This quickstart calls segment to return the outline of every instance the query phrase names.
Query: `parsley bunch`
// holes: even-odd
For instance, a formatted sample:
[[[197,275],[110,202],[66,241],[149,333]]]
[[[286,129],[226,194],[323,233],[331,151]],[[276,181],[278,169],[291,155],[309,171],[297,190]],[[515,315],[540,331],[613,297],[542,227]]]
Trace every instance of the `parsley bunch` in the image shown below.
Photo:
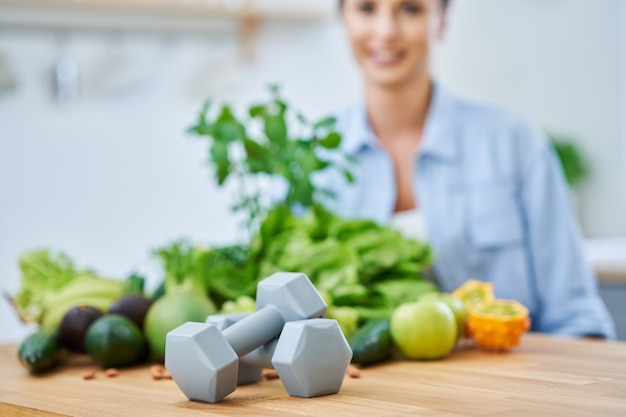
[[[250,106],[245,117],[237,117],[231,106],[225,103],[216,111],[212,111],[211,101],[207,101],[201,109],[197,123],[189,129],[194,134],[208,138],[211,166],[214,171],[217,185],[221,187],[233,176],[239,181],[239,193],[232,207],[233,212],[246,212],[246,228],[252,236],[261,217],[272,207],[282,203],[291,208],[310,208],[323,196],[333,196],[331,191],[316,186],[312,180],[313,173],[333,166],[341,170],[348,182],[354,182],[348,163],[352,159],[340,149],[341,137],[335,128],[336,122],[335,117],[327,117],[311,123],[302,114],[292,111],[280,95],[278,86],[270,86],[271,99],[266,102]],[[261,192],[263,180],[275,184],[280,181],[286,185],[285,193],[273,201]]]

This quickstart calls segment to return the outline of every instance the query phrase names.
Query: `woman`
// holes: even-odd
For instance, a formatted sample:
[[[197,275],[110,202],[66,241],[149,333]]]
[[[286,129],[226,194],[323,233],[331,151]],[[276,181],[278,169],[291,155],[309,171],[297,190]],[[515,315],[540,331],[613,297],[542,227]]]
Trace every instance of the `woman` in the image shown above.
[[[533,330],[566,335],[615,338],[615,330],[611,318],[598,294],[593,273],[585,260],[578,228],[571,212],[565,184],[551,147],[537,128],[516,115],[502,109],[459,99],[432,80],[429,64],[433,44],[444,32],[447,2],[443,0],[344,0],[341,5],[346,32],[364,77],[365,101],[348,109],[340,119],[344,149],[358,160],[355,169],[356,184],[348,184],[332,172],[321,178],[325,186],[334,190],[337,197],[328,204],[334,211],[349,217],[367,217],[387,224],[400,215],[409,216],[408,223],[416,228],[422,216],[427,234],[421,236],[429,241],[435,254],[434,273],[442,291],[452,291],[470,278],[493,281],[497,298],[518,299],[530,309]]]

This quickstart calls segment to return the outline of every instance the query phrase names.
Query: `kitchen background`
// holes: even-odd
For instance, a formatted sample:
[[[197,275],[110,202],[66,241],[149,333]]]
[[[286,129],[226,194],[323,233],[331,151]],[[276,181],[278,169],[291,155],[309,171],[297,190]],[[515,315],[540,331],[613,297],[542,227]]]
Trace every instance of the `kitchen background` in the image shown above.
[[[0,288],[11,295],[19,288],[18,256],[26,250],[46,246],[65,251],[81,266],[90,266],[106,276],[122,277],[135,270],[148,274],[150,286],[157,282],[150,250],[182,236],[216,245],[239,240],[238,221],[229,212],[229,190],[216,190],[207,167],[206,145],[186,134],[205,98],[212,97],[242,106],[266,97],[268,83],[279,83],[288,102],[312,118],[334,113],[359,96],[360,80],[342,32],[335,0],[180,1],[125,2],[106,0],[91,2],[94,7],[70,1],[0,1]],[[448,34],[438,49],[435,70],[442,82],[461,94],[504,104],[525,114],[552,133],[570,139],[589,164],[589,173],[572,192],[572,200],[587,240],[588,255],[600,273],[602,292],[619,326],[620,338],[626,338],[626,238],[626,156],[626,1],[615,0],[455,0],[452,5]],[[0,302],[0,343],[17,341],[30,329],[20,323],[4,298]],[[249,4],[257,8],[256,20],[241,11]]]

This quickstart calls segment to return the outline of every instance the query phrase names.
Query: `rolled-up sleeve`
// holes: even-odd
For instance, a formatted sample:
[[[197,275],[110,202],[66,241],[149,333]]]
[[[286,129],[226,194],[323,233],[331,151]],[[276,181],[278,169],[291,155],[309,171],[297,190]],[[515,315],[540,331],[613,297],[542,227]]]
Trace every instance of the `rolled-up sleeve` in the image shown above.
[[[538,302],[539,310],[534,319],[533,329],[537,331],[574,336],[602,336],[609,339],[615,339],[615,329],[613,321],[598,293],[596,278],[584,254],[580,229],[572,212],[567,188],[554,151],[540,131],[526,126],[523,130],[522,139],[532,144],[533,150],[529,153],[522,170],[521,189],[521,199],[527,236],[529,270]]]

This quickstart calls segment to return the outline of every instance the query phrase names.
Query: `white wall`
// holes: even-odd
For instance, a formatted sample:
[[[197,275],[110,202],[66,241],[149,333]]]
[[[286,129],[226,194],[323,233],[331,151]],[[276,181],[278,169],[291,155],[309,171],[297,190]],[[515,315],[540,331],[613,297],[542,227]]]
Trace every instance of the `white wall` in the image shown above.
[[[284,23],[261,28],[254,61],[242,64],[232,36],[163,38],[151,36],[127,36],[117,39],[96,34],[78,34],[63,42],[62,53],[79,61],[82,91],[79,102],[59,107],[51,98],[50,69],[60,55],[57,39],[46,32],[0,31],[0,53],[8,57],[19,84],[17,90],[0,95],[0,284],[12,294],[19,288],[18,256],[26,250],[43,246],[65,250],[80,266],[89,266],[109,276],[121,277],[136,269],[150,273],[152,287],[159,278],[149,255],[152,248],[183,236],[213,245],[238,240],[237,221],[228,212],[229,194],[215,189],[207,164],[206,144],[183,133],[193,122],[204,99],[211,96],[245,104],[268,97],[266,86],[279,81],[290,103],[312,117],[323,116],[345,105],[359,88],[336,22],[326,21],[303,24]],[[0,300],[0,342],[14,340],[26,332],[4,300]]]
[[[75,34],[61,44],[50,32],[0,30],[0,54],[8,57],[19,84],[14,92],[0,93],[0,286],[13,293],[18,289],[17,257],[25,250],[45,246],[66,250],[80,266],[90,266],[109,276],[121,277],[134,269],[150,272],[151,286],[157,279],[149,255],[150,249],[182,236],[217,244],[237,240],[236,221],[228,213],[228,194],[216,191],[205,163],[206,145],[184,135],[205,96],[214,95],[244,104],[263,96],[266,83],[280,82],[289,101],[312,117],[333,112],[359,95],[359,77],[346,47],[338,21],[262,26],[254,61],[239,65],[236,48],[229,36],[163,37],[134,35],[117,38],[96,34]],[[626,87],[618,87],[626,78],[619,51],[626,57],[626,37],[618,31],[626,24],[626,13],[620,0],[455,0],[452,12],[450,30],[438,56],[437,67],[441,80],[461,93],[500,102],[523,112],[555,131],[579,136],[593,166],[593,176],[583,190],[581,214],[587,235],[626,233],[626,174],[624,170],[626,124],[624,117]],[[49,69],[62,53],[78,60],[83,80],[80,102],[60,107],[50,98]],[[0,343],[17,339],[26,332],[4,301],[0,301]]]
[[[586,236],[606,236],[626,233],[626,179],[625,161],[626,115],[624,86],[626,70],[624,46],[626,42],[623,29],[626,24],[623,0],[470,0],[453,0],[450,27],[438,60],[438,68],[442,78],[456,91],[502,103],[522,112],[550,131],[577,138],[591,165],[591,178],[583,185],[578,197],[578,209]]]
[[[621,2],[621,18],[620,22],[621,34],[620,38],[621,40],[621,80],[622,102],[621,110],[622,124],[622,142],[626,144],[626,71],[626,2]],[[624,145],[623,160],[626,161],[626,145]],[[626,183],[626,171],[623,176]]]

